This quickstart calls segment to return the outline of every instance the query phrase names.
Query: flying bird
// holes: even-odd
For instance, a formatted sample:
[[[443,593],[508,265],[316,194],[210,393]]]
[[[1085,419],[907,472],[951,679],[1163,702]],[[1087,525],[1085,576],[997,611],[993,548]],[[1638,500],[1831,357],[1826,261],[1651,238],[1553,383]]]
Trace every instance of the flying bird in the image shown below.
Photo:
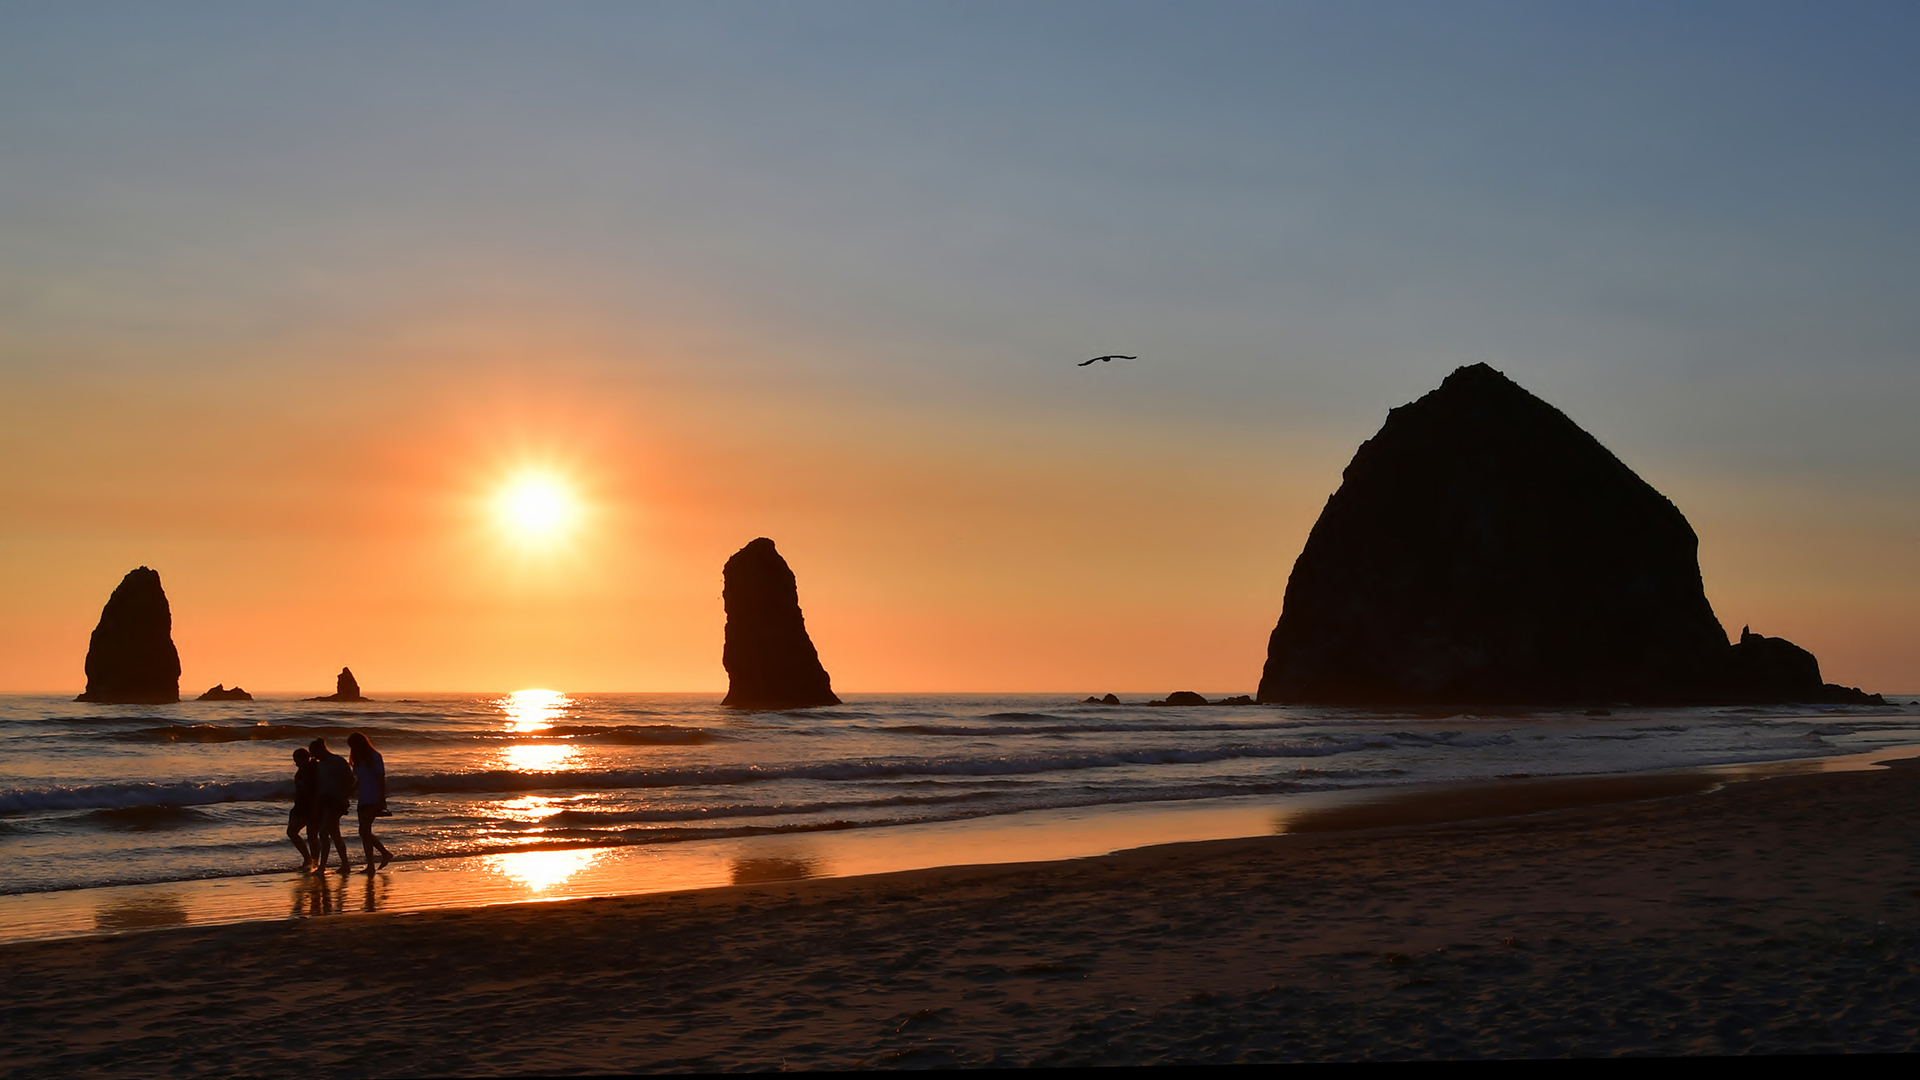
[[[1110,354],[1096,357],[1078,364],[1075,366],[1087,366],[1097,362],[1106,362],[1116,359],[1132,360],[1139,358],[1136,356],[1130,356],[1118,354]]]

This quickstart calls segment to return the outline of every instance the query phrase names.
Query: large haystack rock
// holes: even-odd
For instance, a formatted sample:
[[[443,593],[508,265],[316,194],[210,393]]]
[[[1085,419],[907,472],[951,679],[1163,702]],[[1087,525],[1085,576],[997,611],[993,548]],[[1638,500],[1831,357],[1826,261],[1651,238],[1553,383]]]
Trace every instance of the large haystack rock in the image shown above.
[[[730,689],[722,704],[749,709],[795,709],[840,704],[806,629],[798,601],[796,578],[769,538],[757,538],[735,553],[723,568],[723,599],[727,619],[722,663],[729,675]]]
[[[76,701],[130,704],[169,703],[179,702],[178,682],[181,670],[177,649],[171,639],[171,609],[156,571],[143,566],[129,572],[112,593],[93,632],[85,663],[87,687]]]
[[[1782,640],[1748,635],[1732,647],[1703,592],[1695,534],[1679,509],[1560,412],[1484,364],[1457,369],[1436,391],[1391,412],[1381,431],[1358,449],[1294,566],[1258,693],[1260,701],[1341,704],[1756,703],[1766,701],[1867,700],[1870,696],[1821,684],[1812,656]]]

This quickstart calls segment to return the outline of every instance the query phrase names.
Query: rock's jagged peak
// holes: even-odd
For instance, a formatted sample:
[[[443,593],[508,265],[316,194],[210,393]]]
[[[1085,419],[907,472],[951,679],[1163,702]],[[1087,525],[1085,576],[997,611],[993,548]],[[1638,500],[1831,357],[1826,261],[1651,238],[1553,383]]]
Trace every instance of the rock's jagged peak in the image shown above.
[[[1561,454],[1575,454],[1590,467],[1612,474],[1614,480],[1627,481],[1671,506],[1670,502],[1588,432],[1560,410],[1484,362],[1455,368],[1436,388],[1412,402],[1390,409],[1386,424],[1356,455],[1353,464],[1361,464],[1368,447],[1377,443],[1420,439],[1444,441],[1425,449],[1437,449],[1452,456],[1491,449],[1506,450],[1519,443],[1544,445]],[[1522,467],[1526,462],[1517,460],[1509,464]]]

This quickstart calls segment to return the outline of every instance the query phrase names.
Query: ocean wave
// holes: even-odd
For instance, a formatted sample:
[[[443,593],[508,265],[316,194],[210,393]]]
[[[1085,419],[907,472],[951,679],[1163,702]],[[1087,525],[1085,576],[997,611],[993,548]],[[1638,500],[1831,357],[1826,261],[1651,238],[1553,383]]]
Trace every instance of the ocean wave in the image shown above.
[[[849,781],[945,776],[985,778],[1088,770],[1133,765],[1196,764],[1242,758],[1319,758],[1367,748],[1357,741],[1316,744],[1245,744],[1193,749],[1172,748],[979,758],[867,759],[772,765],[736,765],[669,769],[538,772],[494,770],[389,779],[389,790],[416,794],[562,790],[610,790],[701,786],[716,787],[790,780]]]
[[[205,823],[208,819],[205,813],[191,807],[176,805],[144,805],[139,805],[94,810],[82,816],[87,823],[116,831],[157,831],[190,827]]]
[[[724,738],[706,729],[667,724],[643,725],[559,725],[528,731],[465,731],[442,729],[356,727],[350,726],[258,723],[253,725],[177,724],[109,734],[114,741],[218,744],[257,741],[286,741],[304,744],[317,737],[342,741],[357,730],[379,745],[416,745],[429,743],[494,742],[524,742],[554,739],[609,745],[696,745]]]
[[[540,819],[538,823],[541,827],[568,826],[591,828],[613,825],[716,820],[740,817],[806,816],[824,813],[944,806],[1002,800],[1006,797],[998,791],[973,791],[961,793],[934,795],[907,795],[867,799],[847,799],[797,803],[743,803],[715,806],[611,810],[569,808]]]
[[[1511,744],[1513,740],[1511,735],[1503,732],[1483,735],[1472,734],[1456,731],[1447,731],[1431,733],[1397,731],[1388,733],[1386,737],[1396,743],[1406,743],[1418,745],[1434,745],[1458,748],[1473,748]]]
[[[298,725],[259,723],[252,725],[179,724],[144,728],[110,735],[115,741],[144,742],[226,743],[252,741],[298,741],[304,744],[315,738],[343,739],[357,731],[378,743],[424,741],[440,741],[446,734],[424,731],[332,725]]]
[[[142,783],[119,783],[66,786],[0,791],[0,815],[69,810],[94,810],[124,808],[201,806],[228,802],[291,801],[293,792],[292,780],[281,781],[185,782],[170,784]]]
[[[720,787],[790,780],[851,781],[923,777],[987,778],[1089,770],[1134,765],[1197,764],[1242,758],[1318,758],[1364,749],[1366,744],[1356,741],[1317,744],[1245,744],[1189,749],[1174,748],[978,758],[868,759],[770,765],[739,765],[684,768],[539,772],[496,770],[418,775],[388,774],[389,794],[419,795],[568,790],[607,791],[698,786]],[[0,791],[0,814],[142,806],[193,806],[238,801],[289,801],[292,796],[291,780],[222,782],[124,783]]]
[[[539,738],[561,738],[591,743],[618,745],[692,745],[725,740],[725,736],[703,728],[664,724],[649,725],[558,725],[537,731],[507,733],[501,736],[523,739],[529,736]]]
[[[1280,720],[1264,722],[1220,722],[1174,723],[1143,718],[1134,722],[1112,720],[1047,724],[1012,725],[1008,724],[985,725],[964,723],[887,725],[869,729],[880,733],[948,737],[997,737],[1039,734],[1088,734],[1221,731],[1254,732],[1297,729],[1306,726],[1306,722],[1297,720]],[[1037,719],[1061,719],[1037,714],[999,714],[1010,716],[1030,716]]]

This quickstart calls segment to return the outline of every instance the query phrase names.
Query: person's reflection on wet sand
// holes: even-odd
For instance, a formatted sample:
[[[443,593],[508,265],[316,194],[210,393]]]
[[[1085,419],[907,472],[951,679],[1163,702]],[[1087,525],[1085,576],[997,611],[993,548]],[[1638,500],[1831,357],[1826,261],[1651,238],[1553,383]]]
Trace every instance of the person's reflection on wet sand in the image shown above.
[[[347,883],[345,878],[336,880],[324,874],[302,875],[295,883],[291,891],[292,907],[289,916],[295,918],[325,916],[345,912]]]
[[[390,882],[387,875],[370,873],[362,877],[365,883],[363,911],[375,912],[383,906],[390,888]],[[343,895],[345,887],[343,882],[342,887]]]

